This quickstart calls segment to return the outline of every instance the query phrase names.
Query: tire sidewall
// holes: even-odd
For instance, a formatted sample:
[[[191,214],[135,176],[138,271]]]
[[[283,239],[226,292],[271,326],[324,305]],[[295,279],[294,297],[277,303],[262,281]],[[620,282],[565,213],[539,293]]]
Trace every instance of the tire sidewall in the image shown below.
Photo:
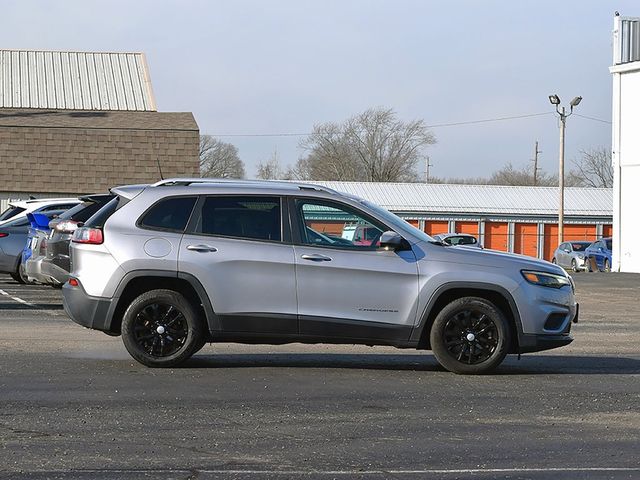
[[[505,358],[510,344],[511,334],[511,329],[505,316],[499,309],[488,300],[477,297],[465,297],[453,301],[444,307],[437,315],[432,326],[430,333],[431,348],[437,360],[447,370],[459,374],[486,374],[494,370]],[[459,361],[449,353],[444,344],[444,329],[446,324],[451,317],[465,310],[472,310],[480,312],[490,317],[496,326],[499,337],[498,345],[492,355],[486,360],[480,363],[470,365]]]
[[[121,330],[122,339],[126,349],[135,360],[149,367],[169,367],[176,366],[190,358],[201,346],[201,342],[204,337],[204,330],[201,321],[186,298],[179,293],[171,290],[154,290],[144,293],[133,300],[126,310],[123,316]],[[139,312],[147,306],[155,303],[160,303],[174,306],[183,314],[188,328],[187,338],[184,344],[177,352],[165,357],[154,357],[143,350],[134,339],[133,332],[134,321]]]

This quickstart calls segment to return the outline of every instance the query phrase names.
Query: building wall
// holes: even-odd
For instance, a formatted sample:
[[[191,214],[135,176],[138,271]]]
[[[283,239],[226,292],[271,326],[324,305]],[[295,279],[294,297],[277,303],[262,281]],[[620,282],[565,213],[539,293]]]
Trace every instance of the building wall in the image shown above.
[[[637,131],[640,124],[640,61],[611,67],[613,75],[613,101],[612,156],[614,171],[613,270],[618,271],[640,273],[640,223],[638,219],[638,207],[640,200],[640,138]]]
[[[160,179],[159,162],[164,177],[186,176],[190,177],[199,176],[199,131],[191,113],[129,112],[41,112],[0,109],[0,191],[16,197],[35,193],[42,195],[76,194],[102,192],[116,185],[153,182]]]

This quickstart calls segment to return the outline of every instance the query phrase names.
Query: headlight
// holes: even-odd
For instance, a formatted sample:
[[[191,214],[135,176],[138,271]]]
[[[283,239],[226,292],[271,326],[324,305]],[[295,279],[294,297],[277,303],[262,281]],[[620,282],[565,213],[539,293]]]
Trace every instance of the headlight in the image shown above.
[[[577,254],[577,257],[582,260],[585,258],[583,254]]]
[[[521,270],[521,272],[526,281],[532,284],[547,287],[558,289],[570,284],[570,280],[566,276],[545,272]]]

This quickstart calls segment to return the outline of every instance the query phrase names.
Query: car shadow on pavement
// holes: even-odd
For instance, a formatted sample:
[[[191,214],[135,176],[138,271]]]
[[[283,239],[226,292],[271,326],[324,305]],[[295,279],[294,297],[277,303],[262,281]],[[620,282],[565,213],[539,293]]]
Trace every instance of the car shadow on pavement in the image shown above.
[[[240,354],[196,355],[184,364],[181,368],[249,368],[272,367],[307,368],[336,368],[373,370],[444,371],[431,354],[402,355],[382,354],[345,354],[303,353],[267,353],[263,354]],[[640,360],[627,357],[538,355],[522,356],[521,361],[514,355],[508,357],[504,362],[492,375],[556,375],[561,374],[584,375],[628,374],[640,374]]]
[[[63,310],[63,305],[59,303],[34,303],[30,304],[14,303],[0,303],[0,311],[11,310]]]

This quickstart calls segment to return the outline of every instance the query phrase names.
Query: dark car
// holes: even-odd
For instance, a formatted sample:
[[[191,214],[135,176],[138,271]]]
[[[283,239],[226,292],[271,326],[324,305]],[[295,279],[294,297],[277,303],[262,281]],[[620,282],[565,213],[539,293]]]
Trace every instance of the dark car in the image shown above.
[[[600,271],[609,272],[611,271],[612,259],[612,237],[601,239],[593,243],[584,251],[587,258],[587,262],[591,270],[595,268]]]
[[[12,219],[0,226],[0,273],[7,273],[20,283],[26,283],[29,281],[27,277],[22,259],[28,236],[30,225],[29,219],[25,216],[21,216]],[[65,210],[54,210],[43,213],[50,218],[62,214]]]
[[[60,286],[68,280],[70,268],[69,245],[72,236],[76,229],[113,198],[111,194],[97,194],[80,197],[81,203],[72,208],[50,222],[51,233],[47,241],[46,254],[41,263],[41,273],[49,278],[51,285]]]

